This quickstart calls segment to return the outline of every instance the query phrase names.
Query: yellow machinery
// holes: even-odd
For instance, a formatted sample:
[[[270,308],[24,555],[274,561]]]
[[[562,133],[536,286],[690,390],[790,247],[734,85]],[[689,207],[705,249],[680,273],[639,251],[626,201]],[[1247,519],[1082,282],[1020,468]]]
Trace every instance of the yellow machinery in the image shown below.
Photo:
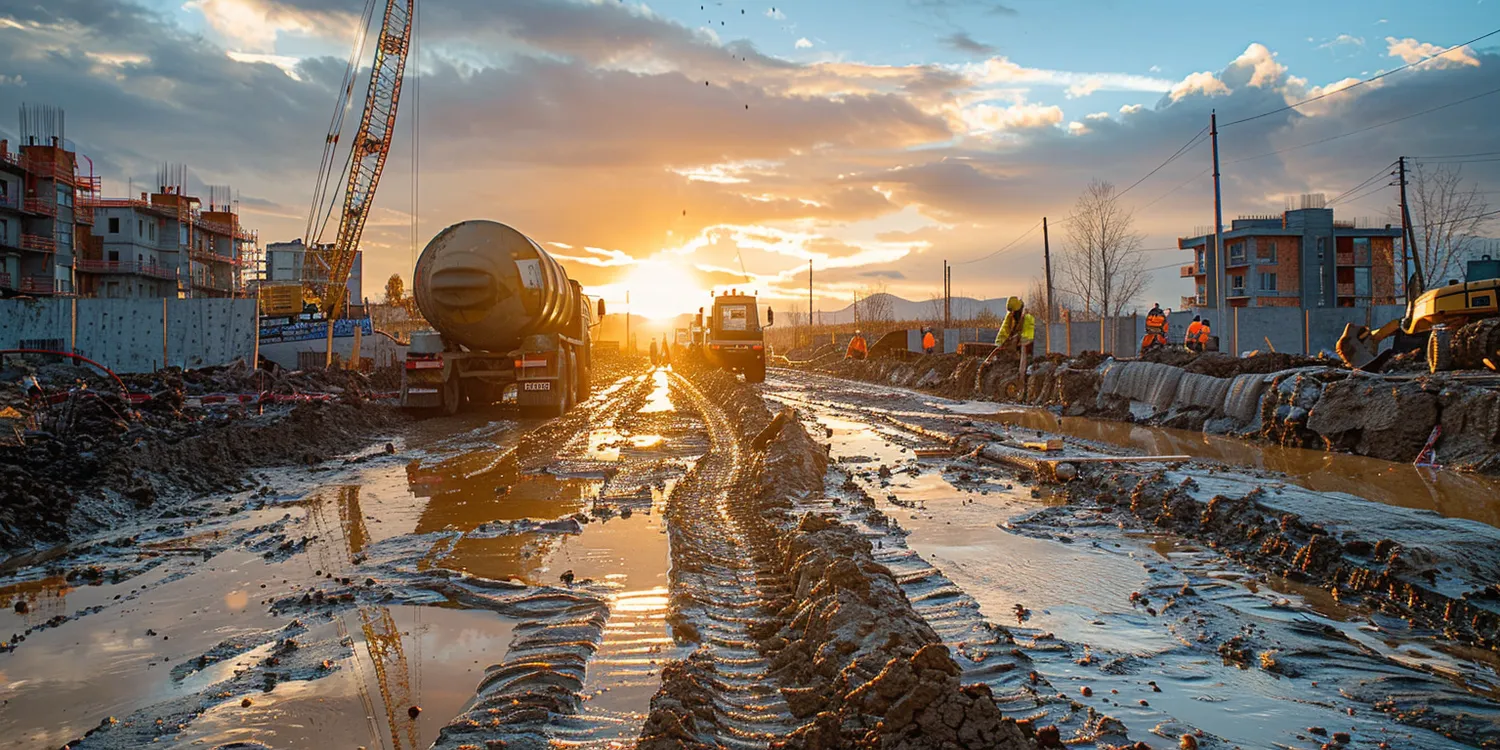
[[[1336,351],[1345,364],[1355,369],[1378,370],[1390,354],[1378,354],[1379,343],[1398,332],[1413,335],[1430,332],[1426,347],[1427,363],[1431,372],[1459,369],[1500,369],[1500,262],[1485,256],[1479,260],[1469,262],[1465,280],[1427,291],[1409,302],[1406,317],[1388,322],[1373,331],[1363,325],[1349,323],[1336,345]]]
[[[258,296],[261,316],[292,316],[301,313],[303,309],[303,291],[301,285],[296,283],[283,283],[279,284],[272,282],[263,284],[259,289]]]

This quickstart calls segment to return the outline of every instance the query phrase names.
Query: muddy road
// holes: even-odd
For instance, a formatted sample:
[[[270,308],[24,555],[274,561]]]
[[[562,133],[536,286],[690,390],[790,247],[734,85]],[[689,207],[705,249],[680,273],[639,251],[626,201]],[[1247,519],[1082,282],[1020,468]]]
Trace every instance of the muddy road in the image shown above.
[[[1361,475],[1223,444],[1191,451],[1164,434],[1112,434],[1092,423],[806,374],[779,371],[757,387],[715,373],[659,368],[597,384],[595,397],[556,421],[521,420],[504,408],[401,424],[360,450],[310,466],[254,471],[250,489],[181,500],[144,521],[0,565],[0,747],[535,748],[1108,747],[1500,747],[1500,660],[1485,630],[1500,547],[1485,489],[1446,479],[1426,502],[1375,478],[1400,476],[1394,464],[1360,463]],[[1117,487],[1174,488],[1193,476],[1209,495],[1266,487],[1312,526],[1382,528],[1436,572],[1398,608],[1389,591],[1330,584],[1324,569],[1290,569],[1204,528],[1161,522],[1148,503],[1100,504]],[[1071,457],[1191,452],[1192,461],[1088,470],[1073,485],[1055,485],[979,446],[1054,437]],[[1417,600],[1460,599],[1472,621],[1448,624]]]

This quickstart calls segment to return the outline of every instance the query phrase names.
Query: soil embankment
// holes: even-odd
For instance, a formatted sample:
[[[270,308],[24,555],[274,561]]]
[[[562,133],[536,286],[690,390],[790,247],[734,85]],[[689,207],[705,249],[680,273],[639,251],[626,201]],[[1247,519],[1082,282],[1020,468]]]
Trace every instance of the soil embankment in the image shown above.
[[[950,398],[990,399],[1049,406],[1066,416],[1084,416],[1227,434],[1291,446],[1349,453],[1402,462],[1414,461],[1433,437],[1437,462],[1448,468],[1500,474],[1500,390],[1482,379],[1407,373],[1385,376],[1350,371],[1320,359],[1271,352],[1242,358],[1220,353],[1166,351],[1138,360],[1118,361],[1090,351],[1072,359],[1053,354],[1032,364],[1023,391],[1013,364],[999,363],[980,373],[980,359],[955,355],[916,356],[910,359],[836,360],[818,369],[840,377],[919,389]]]
[[[252,468],[317,462],[362,446],[374,434],[404,420],[392,405],[366,400],[370,393],[389,389],[390,372],[371,377],[346,371],[270,373],[240,367],[184,372],[175,369],[126,378],[123,383],[80,368],[52,364],[33,369],[23,365],[3,373],[3,379],[22,386],[11,389],[0,406],[14,415],[0,444],[0,553],[60,542],[115,525],[171,512],[165,500],[217,490],[243,489],[245,473]],[[213,394],[255,394],[285,397],[263,405],[228,405]],[[308,394],[319,394],[327,400],[298,400]],[[33,395],[24,390],[34,382]]]
[[[1017,748],[1034,746],[1023,726],[1001,716],[986,685],[963,685],[958,664],[940,638],[914,610],[891,571],[875,561],[872,544],[856,528],[821,514],[795,514],[793,501],[821,493],[828,459],[795,419],[775,419],[752,388],[723,372],[694,370],[688,378],[727,416],[741,443],[752,452],[728,510],[732,524],[751,538],[749,549],[760,588],[767,596],[750,631],[797,727],[772,746],[787,748],[879,747],[928,748]],[[704,733],[700,722],[711,721],[713,671],[701,651],[695,657],[667,667],[640,745],[645,748],[692,746]]]

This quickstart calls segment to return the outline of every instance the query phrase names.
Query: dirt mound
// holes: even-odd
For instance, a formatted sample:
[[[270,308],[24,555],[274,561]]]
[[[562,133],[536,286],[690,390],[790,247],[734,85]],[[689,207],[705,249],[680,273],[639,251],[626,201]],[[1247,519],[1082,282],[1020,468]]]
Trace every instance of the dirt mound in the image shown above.
[[[6,389],[6,406],[20,416],[11,439],[0,443],[0,550],[59,541],[155,503],[161,496],[237,487],[245,471],[252,467],[317,461],[358,446],[371,432],[394,424],[402,418],[390,406],[370,406],[363,397],[374,390],[370,378],[357,372],[335,371],[266,373],[239,366],[184,372],[175,369],[122,378],[129,392],[150,396],[138,406],[127,399],[117,380],[93,369],[67,365],[19,363],[4,374],[16,383],[39,383],[43,395],[29,398],[21,386]],[[214,410],[183,408],[188,395],[266,391],[338,393],[339,401],[267,406],[265,414],[256,414],[253,406]],[[75,516],[81,502],[88,509],[87,520]]]

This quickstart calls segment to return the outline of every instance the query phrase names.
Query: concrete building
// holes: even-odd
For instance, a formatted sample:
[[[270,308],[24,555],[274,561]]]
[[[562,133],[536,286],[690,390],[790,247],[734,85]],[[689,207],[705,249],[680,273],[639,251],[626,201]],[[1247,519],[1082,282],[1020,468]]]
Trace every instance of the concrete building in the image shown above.
[[[146,297],[231,297],[244,295],[248,278],[255,265],[256,234],[243,228],[231,206],[212,204],[204,211],[198,198],[182,194],[180,186],[162,186],[156,194],[141,193],[139,199],[100,199],[89,201],[96,219],[78,262],[81,295],[115,298]]]
[[[1235,219],[1223,234],[1223,258],[1227,304],[1231,307],[1364,307],[1396,303],[1395,240],[1402,234],[1399,226],[1358,226],[1359,222],[1335,220],[1332,208],[1325,208],[1321,195],[1302,196],[1300,208],[1289,208],[1282,215],[1248,216]],[[1193,252],[1193,263],[1180,268],[1180,277],[1194,280],[1193,295],[1182,297],[1183,308],[1217,309],[1221,298],[1217,286],[1220,259],[1212,252],[1213,236],[1210,230],[1197,236],[1179,239],[1179,247]]]
[[[305,282],[307,248],[302,240],[298,239],[291,242],[271,243],[266,248],[265,280],[270,283],[287,282]],[[348,304],[358,305],[363,303],[362,286],[362,251],[356,251],[347,286],[349,291]],[[322,282],[326,283],[326,278],[316,277],[310,280],[315,283]]]
[[[78,175],[77,158],[60,135],[40,137],[26,134],[24,143],[14,152],[8,140],[0,140],[0,295],[24,294],[34,296],[69,295],[75,292],[75,250],[77,239],[94,222],[91,210],[81,203],[81,198],[97,195],[98,177]],[[23,134],[28,130],[23,119]]]

